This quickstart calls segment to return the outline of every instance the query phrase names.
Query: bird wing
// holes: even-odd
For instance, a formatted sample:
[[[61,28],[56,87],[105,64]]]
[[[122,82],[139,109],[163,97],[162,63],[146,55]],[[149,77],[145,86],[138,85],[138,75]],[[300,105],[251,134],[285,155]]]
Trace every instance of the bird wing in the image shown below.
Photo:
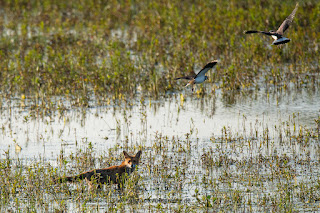
[[[269,32],[264,31],[250,30],[243,32],[246,34],[260,33],[271,36],[272,35],[274,34]]]
[[[219,61],[216,60],[212,61],[205,65],[198,73],[194,78],[196,78],[200,76],[204,76],[209,70],[215,66],[218,62]]]
[[[250,30],[247,31],[245,31],[245,35],[246,34],[261,33],[267,35],[271,35],[269,36],[274,35],[272,33],[264,31]]]
[[[194,79],[194,76],[185,76],[181,77],[175,78],[175,80],[184,79],[190,80]]]
[[[252,30],[248,30],[250,31],[246,31],[243,33],[248,34],[259,33],[264,34],[269,36],[273,36],[282,37],[282,35],[276,32],[270,32],[262,31]]]
[[[247,30],[249,31],[244,31],[245,34],[260,33],[263,31],[251,30]]]
[[[289,27],[292,22],[296,12],[298,8],[298,3],[297,3],[294,10],[292,12],[284,21],[281,25],[276,32],[277,33],[283,35],[284,33]]]

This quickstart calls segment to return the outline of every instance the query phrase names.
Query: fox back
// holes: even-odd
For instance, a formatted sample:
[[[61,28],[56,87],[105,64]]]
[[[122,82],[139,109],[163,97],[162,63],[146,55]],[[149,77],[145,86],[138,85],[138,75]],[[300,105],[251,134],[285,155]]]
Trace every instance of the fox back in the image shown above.
[[[127,153],[128,152],[124,151],[123,152],[125,159],[119,166],[112,166],[107,168],[99,169],[94,169],[80,174],[75,176],[61,177],[56,179],[55,181],[56,183],[67,182],[67,181],[72,182],[85,179],[88,183],[90,187],[95,183],[101,184],[110,183],[118,184],[118,187],[121,187],[121,184],[123,184],[125,180],[126,176],[130,175],[135,169],[137,165],[139,165],[140,158],[142,151],[138,151],[136,155],[132,156]]]

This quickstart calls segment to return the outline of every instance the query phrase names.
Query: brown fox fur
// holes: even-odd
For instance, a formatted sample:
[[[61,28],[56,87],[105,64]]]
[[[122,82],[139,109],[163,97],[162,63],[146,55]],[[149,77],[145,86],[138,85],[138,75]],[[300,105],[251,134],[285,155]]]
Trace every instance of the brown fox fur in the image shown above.
[[[128,175],[134,171],[136,166],[139,164],[140,158],[142,151],[138,151],[136,155],[132,156],[131,156],[125,151],[123,151],[123,152],[125,159],[119,166],[112,166],[107,168],[99,169],[94,169],[80,174],[75,176],[61,177],[56,179],[54,183],[68,182],[66,181],[73,182],[85,179],[88,183],[91,189],[93,183],[99,183],[98,187],[100,188],[100,184],[109,183],[119,184],[118,185],[119,188],[122,187],[125,179],[125,176]]]

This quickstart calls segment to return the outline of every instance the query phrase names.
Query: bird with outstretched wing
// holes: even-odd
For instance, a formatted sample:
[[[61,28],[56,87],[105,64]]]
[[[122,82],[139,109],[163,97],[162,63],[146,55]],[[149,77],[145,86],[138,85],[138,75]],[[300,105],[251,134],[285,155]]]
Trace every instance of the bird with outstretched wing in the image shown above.
[[[264,34],[270,36],[275,40],[272,44],[275,45],[284,44],[290,42],[290,39],[283,36],[285,31],[288,29],[292,22],[298,8],[298,3],[297,3],[294,10],[292,12],[283,22],[277,30],[278,31],[274,31],[272,30],[268,32],[264,31],[252,30],[245,31],[245,34],[259,33]]]
[[[195,84],[199,84],[203,82],[209,78],[205,75],[205,74],[219,62],[216,60],[215,60],[208,63],[196,74],[192,76],[185,76],[177,78],[174,80],[183,79],[189,80],[188,84],[184,87],[186,87],[190,85],[192,86],[192,92],[193,90],[193,85]]]

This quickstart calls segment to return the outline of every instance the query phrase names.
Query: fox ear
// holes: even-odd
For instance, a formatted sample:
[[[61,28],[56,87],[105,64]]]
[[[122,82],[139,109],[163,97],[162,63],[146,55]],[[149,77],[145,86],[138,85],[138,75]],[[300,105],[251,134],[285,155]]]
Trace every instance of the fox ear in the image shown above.
[[[136,157],[140,158],[140,156],[142,152],[141,149],[140,152],[139,150],[135,156]]]
[[[123,153],[125,157],[126,158],[130,158],[129,154],[125,151],[123,151]]]

